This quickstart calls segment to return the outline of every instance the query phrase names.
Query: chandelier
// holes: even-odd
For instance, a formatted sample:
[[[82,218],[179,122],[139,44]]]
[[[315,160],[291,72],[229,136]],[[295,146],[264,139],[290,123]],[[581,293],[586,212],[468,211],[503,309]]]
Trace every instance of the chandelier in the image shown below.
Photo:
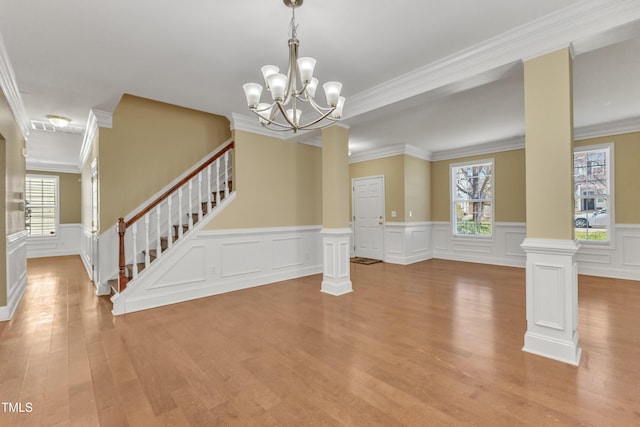
[[[289,131],[320,129],[340,120],[345,100],[340,94],[342,87],[342,83],[334,81],[326,82],[323,86],[326,98],[326,106],[319,105],[315,99],[316,90],[319,83],[317,78],[313,77],[316,60],[310,57],[298,57],[299,40],[297,38],[297,26],[295,22],[295,9],[303,4],[303,0],[283,0],[284,4],[292,9],[292,16],[290,25],[289,54],[288,70],[286,75],[281,73],[278,66],[272,65],[265,65],[261,69],[266,89],[270,92],[273,100],[272,104],[260,102],[263,86],[257,83],[245,83],[243,87],[249,108],[258,118],[262,126],[274,130]],[[303,108],[305,117],[311,115],[307,122],[302,122]],[[301,84],[298,88],[298,78]]]

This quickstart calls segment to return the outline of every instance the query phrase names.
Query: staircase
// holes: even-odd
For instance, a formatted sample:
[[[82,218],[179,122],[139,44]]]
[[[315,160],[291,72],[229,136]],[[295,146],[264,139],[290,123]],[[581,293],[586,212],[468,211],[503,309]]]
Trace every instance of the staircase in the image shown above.
[[[153,201],[126,220],[123,216],[118,222],[117,229],[119,237],[118,276],[108,281],[113,294],[119,294],[133,286],[138,278],[155,267],[163,256],[188,237],[209,217],[221,208],[222,201],[226,200],[233,192],[233,180],[232,157],[234,142],[232,141],[219,149],[206,161]]]

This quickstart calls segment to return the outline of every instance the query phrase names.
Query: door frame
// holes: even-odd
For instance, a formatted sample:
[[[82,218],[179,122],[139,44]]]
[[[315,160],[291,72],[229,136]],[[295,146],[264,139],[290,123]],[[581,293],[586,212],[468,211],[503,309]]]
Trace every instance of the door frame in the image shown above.
[[[92,280],[96,285],[99,281],[99,232],[98,234],[99,226],[99,196],[98,173],[98,168],[97,159],[94,159],[91,165],[91,222],[92,220],[91,229],[91,253],[92,275]]]
[[[382,240],[381,244],[382,256],[382,260],[384,260],[385,251],[384,250],[386,223],[386,200],[385,195],[386,191],[385,182],[385,174],[377,174],[379,175],[374,175],[362,177],[352,178],[351,183],[352,188],[351,197],[351,227],[352,231],[351,252],[351,256],[356,256],[356,239],[355,216],[355,197],[354,199],[355,185],[356,181],[366,180],[376,178],[382,178],[382,192],[381,196],[382,204]]]

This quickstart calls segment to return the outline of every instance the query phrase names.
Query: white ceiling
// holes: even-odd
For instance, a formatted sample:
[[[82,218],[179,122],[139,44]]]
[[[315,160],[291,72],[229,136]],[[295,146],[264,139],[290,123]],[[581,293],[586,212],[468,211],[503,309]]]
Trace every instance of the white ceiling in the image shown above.
[[[524,28],[557,28],[566,31],[578,54],[574,62],[575,126],[583,126],[640,116],[640,55],[640,3],[627,0],[539,0],[533,1],[493,0],[480,3],[475,0],[428,1],[330,0],[307,0],[296,13],[301,55],[317,58],[316,76],[322,81],[337,80],[344,82],[345,121],[350,127],[351,150],[357,152],[386,145],[407,144],[432,152],[510,138],[524,134],[521,58],[537,51],[529,47],[541,43],[536,33],[519,39],[520,45],[497,44],[496,40],[510,40]],[[290,10],[279,0],[252,0],[225,2],[190,0],[171,2],[160,0],[59,0],[55,2],[0,0],[0,28],[29,119],[44,120],[47,113],[70,117],[75,125],[85,126],[90,109],[113,111],[123,92],[230,117],[234,113],[248,115],[241,84],[259,79],[259,66],[270,63],[286,66]],[[28,161],[32,164],[78,164],[79,136],[65,136],[34,131],[28,141]],[[460,68],[447,79],[451,58],[468,61],[469,66]],[[625,8],[625,20],[607,19],[607,10]],[[477,62],[502,48],[501,61]],[[378,97],[396,85],[403,84],[395,97]],[[573,29],[570,22],[590,23],[587,14],[594,15],[592,24]],[[411,72],[420,77],[413,88]]]

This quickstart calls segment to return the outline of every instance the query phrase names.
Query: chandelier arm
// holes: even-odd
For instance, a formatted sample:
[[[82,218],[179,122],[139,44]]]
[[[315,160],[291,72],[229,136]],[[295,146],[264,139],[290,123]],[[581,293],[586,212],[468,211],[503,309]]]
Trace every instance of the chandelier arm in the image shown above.
[[[286,122],[287,122],[294,131],[294,132],[297,131],[298,127],[289,119],[281,103],[277,102],[276,101],[277,106]]]
[[[333,110],[331,110],[322,115],[314,120],[303,125],[301,125],[297,126],[297,129],[308,129],[309,127],[314,125],[320,122],[325,119],[329,119],[333,121],[337,121],[329,116]]]
[[[289,47],[289,61],[287,75],[287,84],[284,101],[285,104],[288,103],[291,97],[296,95],[297,77],[298,73],[297,66],[298,51],[299,41],[295,38],[291,38],[288,43]]]
[[[308,101],[312,107],[316,110],[317,113],[322,115],[326,113],[326,112],[330,113],[334,111],[337,107],[323,107],[316,103],[315,99],[313,98],[309,98]]]

